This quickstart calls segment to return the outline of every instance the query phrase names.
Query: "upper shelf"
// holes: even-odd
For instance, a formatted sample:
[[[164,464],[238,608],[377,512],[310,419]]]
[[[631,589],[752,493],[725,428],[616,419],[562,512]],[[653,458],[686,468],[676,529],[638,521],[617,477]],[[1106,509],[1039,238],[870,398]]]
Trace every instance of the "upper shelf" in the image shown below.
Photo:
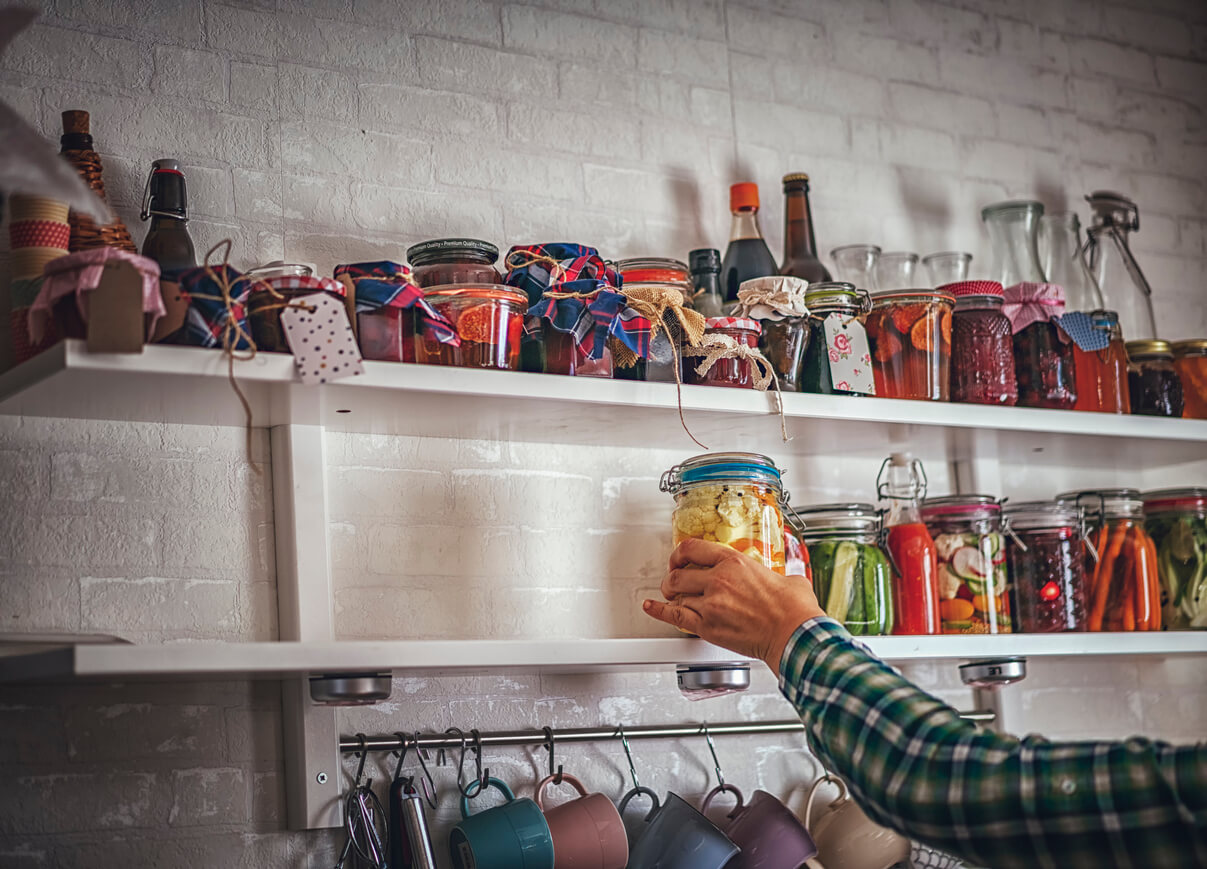
[[[10,645],[0,657],[0,682],[80,680],[270,678],[342,673],[390,672],[411,675],[633,671],[668,668],[678,664],[703,664],[744,660],[720,648],[693,638],[513,641],[386,641],[229,643],[217,642],[141,645],[124,644],[77,644],[16,654]],[[882,659],[896,663],[943,660],[955,661],[1010,657],[1146,656],[1152,658],[1207,654],[1207,631],[1177,632],[863,638],[865,643]]]
[[[317,424],[348,432],[628,446],[694,447],[680,426],[675,385],[388,363],[367,362],[364,375],[319,387],[305,387],[297,380],[291,355],[261,353],[253,360],[235,362],[234,371],[253,411],[254,425]],[[791,445],[782,445],[773,396],[746,390],[685,385],[682,390],[683,413],[694,434],[708,446],[804,454],[881,454],[886,447],[939,439],[954,459],[979,444],[978,451],[1016,456],[1048,451],[1048,459],[1078,465],[1134,460],[1144,466],[1168,465],[1207,458],[1207,421],[805,394],[783,395]],[[0,376],[0,414],[232,426],[244,425],[243,409],[229,383],[227,360],[220,351],[151,345],[138,355],[89,354],[81,341],[66,341]]]

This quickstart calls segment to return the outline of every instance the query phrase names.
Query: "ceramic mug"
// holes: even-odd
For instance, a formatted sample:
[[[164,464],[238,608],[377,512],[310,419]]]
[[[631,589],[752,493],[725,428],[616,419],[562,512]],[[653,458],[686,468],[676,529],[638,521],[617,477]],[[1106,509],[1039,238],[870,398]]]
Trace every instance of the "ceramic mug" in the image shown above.
[[[722,785],[713,789],[704,799],[702,810],[706,813],[714,798],[726,791],[736,795],[737,804],[722,823],[722,829],[741,851],[726,869],[796,869],[818,855],[818,849],[807,831],[795,814],[773,795],[758,789],[749,803],[745,803],[742,793],[733,785]]]
[[[845,784],[841,779],[823,777],[815,782],[810,789],[805,806],[804,822],[818,848],[818,857],[827,869],[888,869],[897,863],[908,860],[910,852],[910,841],[905,837],[873,822],[850,797]],[[815,819],[811,818],[814,799],[822,782],[831,781],[840,789],[840,796],[829,804],[821,815]]]
[[[554,869],[554,850],[549,826],[543,813],[533,800],[525,798],[517,799],[505,783],[492,777],[487,784],[503,793],[507,802],[473,815],[469,813],[468,797],[477,794],[479,782],[470,782],[467,796],[463,795],[460,804],[462,819],[451,831],[449,841],[453,865],[459,869]]]
[[[635,788],[626,794],[619,805],[619,813],[623,813],[629,801],[638,794],[650,796],[654,806],[641,822],[643,826],[630,850],[628,869],[722,869],[738,852],[738,847],[715,825],[702,814],[674,793],[668,793],[665,802],[660,803],[656,795],[645,788]]]
[[[619,812],[609,798],[599,793],[588,794],[582,783],[574,776],[561,774],[560,781],[569,784],[579,793],[579,798],[545,809],[545,790],[551,784],[556,784],[559,776],[548,776],[539,783],[536,793],[536,804],[543,811],[551,832],[555,857],[555,869],[624,869],[629,857],[627,834]]]

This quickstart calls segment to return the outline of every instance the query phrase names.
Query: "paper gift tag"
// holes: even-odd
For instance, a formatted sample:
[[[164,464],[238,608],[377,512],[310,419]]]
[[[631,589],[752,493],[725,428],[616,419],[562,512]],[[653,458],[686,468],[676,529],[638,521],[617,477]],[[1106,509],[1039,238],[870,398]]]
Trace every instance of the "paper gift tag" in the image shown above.
[[[832,313],[824,319],[823,324],[827,345],[832,383],[836,391],[875,395],[875,390],[869,345],[864,327],[858,319],[846,317],[838,313]]]
[[[106,264],[97,287],[84,295],[87,317],[86,346],[90,353],[143,353],[145,330],[142,281],[141,276],[131,263],[118,261]]]
[[[291,299],[298,307],[287,307],[281,311],[281,323],[303,383],[310,385],[323,383],[363,373],[363,362],[352,331],[343,299],[337,299],[324,292]]]

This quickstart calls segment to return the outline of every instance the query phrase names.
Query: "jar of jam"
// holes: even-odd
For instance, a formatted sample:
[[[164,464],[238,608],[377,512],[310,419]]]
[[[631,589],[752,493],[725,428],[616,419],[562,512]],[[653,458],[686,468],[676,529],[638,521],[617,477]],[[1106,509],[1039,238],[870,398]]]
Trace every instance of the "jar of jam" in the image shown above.
[[[1143,496],[1146,529],[1155,544],[1157,567],[1161,585],[1162,614],[1165,627],[1170,630],[1193,629],[1207,629],[1207,488],[1180,488],[1146,492]]]
[[[739,356],[718,358],[704,374],[697,373],[697,367],[704,362],[704,357],[688,355],[685,367],[685,382],[692,384],[709,385],[739,388],[754,388],[757,377],[753,362],[748,358]],[[745,318],[723,317],[706,320],[706,337],[713,335],[723,335],[733,340],[738,346],[757,351],[761,328],[757,321]]]
[[[1156,547],[1144,527],[1144,506],[1139,491],[1132,489],[1103,489],[1062,493],[1055,500],[1064,505],[1081,508],[1091,529],[1089,539],[1097,559],[1091,554],[1086,563],[1090,584],[1087,631],[1156,631],[1162,628],[1160,584],[1158,575]]]
[[[492,285],[501,284],[501,275],[494,266],[500,256],[497,246],[486,241],[475,239],[453,238],[427,241],[410,247],[407,251],[407,258],[413,270],[413,278],[418,286],[425,289],[436,286],[460,284],[481,284]]]
[[[620,274],[624,291],[641,297],[643,291],[669,291],[679,305],[684,305],[695,294],[689,267],[681,261],[668,258],[645,257],[621,260],[615,263],[616,271]],[[664,382],[679,382],[682,378],[682,369],[676,370],[681,364],[677,345],[681,340],[677,317],[668,312],[657,332],[651,339],[648,358],[637,360],[636,364],[628,368],[618,368],[613,372],[616,379]]]
[[[1174,354],[1174,367],[1179,377],[1182,387],[1184,402],[1183,416],[1187,418],[1207,419],[1207,338],[1174,342],[1171,346]]]
[[[1006,537],[1007,562],[1014,595],[1017,631],[1028,633],[1078,632],[1087,630],[1090,590],[1085,570],[1087,555],[1081,511],[1072,506],[1055,502],[1040,501],[1006,504],[1003,509]]]
[[[806,343],[800,378],[800,391],[825,394],[867,395],[863,391],[840,389],[834,386],[829,353],[830,349],[826,331],[826,319],[833,317],[850,332],[862,336],[863,344],[868,341],[861,317],[870,310],[870,298],[866,292],[855,288],[855,284],[840,282],[822,282],[810,285],[804,299],[810,312],[808,323],[809,335]]]
[[[1174,365],[1174,357],[1171,345],[1164,340],[1128,341],[1126,347],[1129,359],[1128,379],[1132,414],[1172,417],[1182,417],[1184,409],[1183,386]]]
[[[540,350],[542,363],[542,369],[545,373],[606,378],[612,378],[614,373],[612,350],[605,344],[600,359],[592,359],[589,353],[580,348],[573,335],[556,329],[548,320],[542,318]]]
[[[1012,632],[1010,589],[1007,580],[1006,555],[1001,525],[1001,506],[994,497],[981,495],[960,495],[927,499],[922,503],[921,516],[935,542],[939,573],[940,614],[943,634],[991,634]]]
[[[795,511],[795,517],[804,524],[804,538],[813,575],[814,590],[819,602],[827,614],[844,625],[850,633],[857,635],[888,635],[894,624],[892,570],[888,558],[878,543],[881,527],[881,516],[871,504],[843,503],[818,505]]]
[[[946,292],[923,290],[907,290],[873,294],[873,307],[865,323],[870,342],[876,394],[881,397],[948,401],[950,391],[950,361],[954,297]]]
[[[1018,404],[1029,407],[1060,409],[1073,409],[1077,399],[1074,352],[1075,346],[1054,321],[1038,321],[1029,324],[1013,336],[1016,378],[1019,396]]]
[[[277,261],[250,270],[242,276],[250,286],[247,301],[248,320],[256,348],[261,351],[289,353],[290,348],[279,320],[286,303],[293,299],[323,291],[344,303],[346,294],[343,285],[333,280],[313,277],[313,268],[304,264],[293,264]],[[312,279],[304,281],[294,279]]]
[[[955,307],[952,317],[951,400],[957,402],[1012,406],[1018,401],[1011,323],[1002,310],[1004,298],[1002,285],[992,281],[964,281],[939,288],[955,297]]]
[[[417,362],[425,364],[518,371],[520,363],[520,344],[527,305],[527,295],[505,285],[481,285],[463,284],[431,287],[426,293],[426,300],[438,315],[445,320],[460,340],[457,345],[439,340],[439,332],[417,312],[415,319],[415,354]]]

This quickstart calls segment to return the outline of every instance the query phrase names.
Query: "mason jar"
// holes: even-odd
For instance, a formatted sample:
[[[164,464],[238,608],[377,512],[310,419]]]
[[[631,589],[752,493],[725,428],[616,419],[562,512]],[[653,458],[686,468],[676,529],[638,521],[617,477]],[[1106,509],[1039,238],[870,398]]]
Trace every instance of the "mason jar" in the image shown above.
[[[807,549],[813,578],[814,592],[827,615],[842,623],[852,635],[889,635],[893,627],[894,607],[892,588],[892,569],[887,556],[878,544],[881,528],[881,516],[873,505],[862,503],[838,503],[812,506],[794,511],[796,518],[803,527],[802,537]]]
[[[1003,508],[1008,568],[1016,605],[1016,629],[1024,633],[1081,632],[1087,629],[1090,591],[1086,573],[1086,551],[1081,511],[1075,507],[1050,501],[1007,503]]]
[[[983,495],[959,495],[925,499],[921,506],[921,518],[932,535],[938,556],[940,614],[943,634],[992,634],[1012,632],[1012,610],[1001,521],[1001,506],[995,497]]]

